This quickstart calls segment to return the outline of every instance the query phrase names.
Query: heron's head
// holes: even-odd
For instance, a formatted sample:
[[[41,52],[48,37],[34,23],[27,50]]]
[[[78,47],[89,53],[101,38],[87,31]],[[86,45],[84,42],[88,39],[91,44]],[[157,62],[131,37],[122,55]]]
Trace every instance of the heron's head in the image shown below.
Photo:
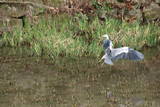
[[[103,45],[103,46],[106,50],[108,48],[112,48],[112,44],[113,45],[111,40],[109,40],[109,38],[108,34],[106,34],[102,36],[104,38]]]
[[[103,35],[101,36],[107,40],[109,40],[109,38],[108,34]]]

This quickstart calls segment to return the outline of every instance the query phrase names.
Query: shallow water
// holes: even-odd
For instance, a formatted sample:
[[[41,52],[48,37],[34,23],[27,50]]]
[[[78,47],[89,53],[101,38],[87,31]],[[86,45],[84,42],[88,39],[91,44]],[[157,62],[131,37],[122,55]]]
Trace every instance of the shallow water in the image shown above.
[[[145,60],[139,62],[125,61],[121,61],[115,62],[115,65],[113,66],[106,65],[101,63],[97,63],[98,59],[90,57],[80,58],[75,59],[67,58],[60,58],[56,60],[51,61],[46,58],[29,57],[23,56],[19,57],[14,55],[12,50],[8,49],[1,49],[0,52],[0,107],[160,107],[160,47],[155,49],[149,49],[144,51],[145,56]]]

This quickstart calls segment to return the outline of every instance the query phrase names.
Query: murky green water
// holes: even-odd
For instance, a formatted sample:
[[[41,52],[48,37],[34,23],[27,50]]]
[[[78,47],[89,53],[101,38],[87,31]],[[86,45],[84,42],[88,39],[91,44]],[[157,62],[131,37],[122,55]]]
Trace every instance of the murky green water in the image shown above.
[[[45,58],[27,57],[23,56],[19,57],[9,53],[13,51],[11,50],[0,49],[0,107],[160,107],[160,49],[151,49],[145,51],[145,60],[138,62],[124,61],[120,61],[116,62],[114,66],[103,65],[98,63],[96,58],[78,58],[80,59],[60,58],[58,62],[58,60],[50,61]]]

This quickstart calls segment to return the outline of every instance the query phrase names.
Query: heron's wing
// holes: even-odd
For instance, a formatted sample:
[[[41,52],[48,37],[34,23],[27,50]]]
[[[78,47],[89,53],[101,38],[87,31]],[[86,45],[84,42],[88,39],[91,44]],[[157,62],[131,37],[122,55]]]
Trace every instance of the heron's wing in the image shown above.
[[[141,53],[135,50],[130,50],[128,53],[128,59],[131,60],[140,60],[144,59],[144,55]]]
[[[105,60],[104,61],[106,64],[113,65],[113,63],[110,57],[106,54],[101,58]]]
[[[113,49],[112,56],[112,60],[124,59],[135,60],[140,60],[144,59],[144,55],[141,53],[131,48],[125,47],[121,48]]]
[[[123,53],[128,53],[129,49],[129,47],[124,47],[120,48],[115,48],[111,50],[112,56],[113,57],[114,57]]]

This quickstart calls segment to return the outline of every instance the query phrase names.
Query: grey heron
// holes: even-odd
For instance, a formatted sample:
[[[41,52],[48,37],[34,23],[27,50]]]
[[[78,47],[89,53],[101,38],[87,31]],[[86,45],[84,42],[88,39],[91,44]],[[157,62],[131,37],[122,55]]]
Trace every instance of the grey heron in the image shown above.
[[[141,53],[133,49],[128,47],[114,48],[113,47],[112,41],[110,39],[109,41],[109,36],[106,34],[102,36],[105,38],[103,42],[103,48],[105,49],[105,53],[103,57],[100,59],[103,60],[104,58],[104,62],[107,64],[113,65],[113,61],[120,59],[136,60],[136,61],[144,59],[144,55]]]

